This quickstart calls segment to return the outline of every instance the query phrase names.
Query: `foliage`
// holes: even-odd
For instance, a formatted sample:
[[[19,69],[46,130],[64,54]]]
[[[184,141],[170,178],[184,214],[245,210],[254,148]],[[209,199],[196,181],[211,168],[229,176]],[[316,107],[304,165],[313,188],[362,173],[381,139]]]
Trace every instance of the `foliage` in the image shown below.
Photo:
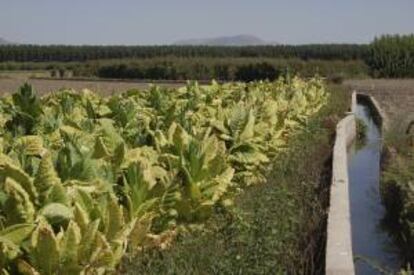
[[[364,146],[362,145],[366,144],[367,137],[367,133],[368,129],[366,123],[361,119],[360,118],[356,118],[356,128],[357,146],[359,147]]]
[[[14,103],[8,106],[9,110],[8,111],[13,118],[7,122],[5,126],[6,126],[7,130],[13,133],[13,135],[28,135],[33,134],[35,130],[34,128],[37,123],[39,118],[42,113],[41,107],[38,99],[33,92],[32,88],[28,84],[24,84],[20,89],[19,93],[15,93],[12,98]]]
[[[306,81],[295,78],[267,82],[218,84],[214,82],[206,87],[192,82],[176,91],[153,87],[145,91],[131,91],[105,99],[87,90],[81,92],[63,91],[38,98],[30,86],[24,86],[18,93],[0,100],[2,123],[7,126],[1,141],[0,162],[0,202],[1,212],[0,235],[2,272],[7,273],[40,274],[58,274],[64,272],[72,274],[98,274],[114,271],[127,251],[134,255],[147,246],[165,247],[171,240],[175,231],[191,224],[201,223],[210,217],[216,207],[230,205],[235,194],[247,185],[253,185],[263,181],[269,159],[278,155],[286,149],[290,138],[308,126],[309,119],[326,105],[328,97],[321,79],[316,78]],[[15,229],[17,238],[6,233]],[[29,124],[24,117],[30,117]]]
[[[277,75],[283,75],[287,72],[307,77],[311,77],[317,74],[338,82],[344,78],[360,78],[368,75],[368,68],[362,60],[327,60],[311,59],[303,60],[298,58],[240,57],[225,57],[221,58],[215,57],[153,57],[155,58],[141,59],[133,58],[125,59],[95,60],[80,62],[0,62],[0,71],[35,71],[30,75],[47,77],[49,71],[52,78],[60,76],[55,71],[67,71],[66,77],[83,78],[98,78],[135,79],[182,81],[190,79],[208,81],[213,78],[222,81],[233,81],[237,79],[236,74],[245,71],[251,80],[253,76],[263,76],[257,74],[257,65],[264,63],[268,64],[265,77]]]
[[[410,77],[414,77],[414,34],[409,35],[387,35],[377,38],[371,43],[368,56],[367,54],[366,62],[370,68],[373,75],[376,77],[397,78]]]
[[[414,245],[414,187],[413,183],[414,177],[414,164],[413,156],[405,153],[396,155],[389,159],[381,182],[381,193],[384,204],[387,210],[387,218],[394,226],[393,230],[396,235],[396,239],[402,249],[404,258],[406,262],[412,265],[414,264],[414,253],[413,249]]]
[[[414,173],[413,134],[410,130],[411,125],[411,121],[404,116],[394,122],[388,130],[386,134],[383,167],[383,172],[380,185],[381,196],[386,210],[386,221],[390,226],[390,230],[394,237],[398,245],[401,249],[401,253],[404,261],[403,264],[407,265],[407,270],[404,274],[411,274],[410,266],[412,267],[414,263],[414,210],[413,206],[414,198],[414,185],[413,187]]]
[[[7,61],[17,61],[21,62],[34,61],[38,62],[61,61],[82,61],[102,59],[143,58],[164,57],[168,56],[181,57],[262,57],[285,58],[315,59],[336,60],[354,60],[360,58],[366,54],[367,49],[367,45],[345,44],[317,44],[313,45],[292,45],[246,46],[241,47],[237,46],[75,46],[53,45],[48,46],[30,45],[4,45],[0,46],[0,62]]]
[[[211,220],[204,227],[191,228],[178,234],[176,242],[173,247],[160,251],[156,249],[146,249],[137,257],[125,259],[123,269],[130,274],[316,274],[323,273],[325,255],[324,246],[328,197],[329,192],[330,170],[328,157],[331,149],[332,135],[335,130],[336,123],[347,109],[350,103],[349,94],[335,86],[330,92],[330,102],[326,105],[307,123],[307,127],[290,137],[287,148],[272,159],[272,168],[266,175],[267,181],[260,185],[253,185],[246,188],[244,192],[236,196],[233,207],[229,208],[217,207]]]
[[[270,64],[263,62],[264,63],[253,64],[249,64],[242,66],[239,67],[236,72],[235,75],[236,80],[243,81],[266,80],[273,80],[277,78],[280,73],[278,73],[276,69]]]
[[[220,59],[216,60],[212,59],[199,59],[195,58],[187,59],[182,59],[166,58],[168,59],[139,61],[106,62],[106,64],[98,65],[97,71],[80,70],[76,70],[75,74],[85,75],[90,74],[103,78],[132,79],[155,79],[166,80],[189,79],[204,80],[214,78],[220,80],[255,81],[256,80],[275,80],[281,73],[281,68],[285,69],[284,64],[278,64],[272,60],[261,61],[256,59]],[[286,64],[286,67],[295,65]]]
[[[81,76],[109,78],[164,80],[204,80],[215,79],[228,81],[241,80],[245,81],[256,80],[272,79],[287,70],[306,76],[312,76],[316,73],[327,77],[338,83],[345,77],[358,77],[366,75],[368,66],[373,77],[397,78],[414,76],[414,35],[385,35],[375,39],[372,43],[365,45],[341,44],[287,45],[233,47],[223,46],[72,46],[4,45],[0,46],[0,70],[50,70],[54,76],[59,75],[63,78],[68,70],[76,76]]]
[[[253,75],[258,76],[256,67],[262,63],[269,64],[267,72],[277,71],[275,75],[284,74],[288,72],[308,77],[311,77],[317,74],[324,76],[329,76],[341,73],[348,77],[359,77],[367,75],[367,69],[365,64],[359,60],[351,60],[347,61],[337,60],[304,60],[293,58],[286,59],[264,58],[198,58],[200,57],[187,58],[165,57],[166,58],[136,59],[125,60],[91,61],[84,63],[73,64],[69,63],[64,64],[68,70],[73,70],[75,76],[89,77],[94,76],[105,78],[140,79],[167,80],[185,80],[189,79],[198,80],[208,80],[212,78],[223,81],[234,81],[240,72],[245,71],[244,75],[249,76],[251,80]],[[164,68],[161,74],[155,74],[153,69],[162,66]],[[47,65],[47,62],[42,69],[48,69],[48,66],[59,66],[57,65]],[[15,67],[19,68],[18,63],[13,63],[11,68]],[[120,71],[116,68],[123,65],[124,70]],[[38,63],[33,65],[39,66],[43,63]],[[3,66],[8,66],[4,62]],[[246,75],[246,66],[248,70]]]
[[[176,80],[184,80],[188,79],[199,80],[207,80],[212,78],[223,81],[245,80],[244,81],[272,79],[287,72],[312,77],[313,75],[318,74],[331,78],[339,73],[347,77],[360,77],[367,74],[366,64],[359,60],[351,60],[347,61],[337,60],[304,60],[293,58],[286,59],[264,58],[204,58],[196,57],[188,58],[166,57],[162,58],[158,57],[149,59],[112,60],[104,61],[92,61],[70,65],[70,63],[64,64],[68,70],[73,70],[75,76],[126,79]],[[6,68],[20,67],[15,63]],[[32,64],[38,67],[39,64]],[[46,63],[43,69],[47,68]],[[4,62],[3,66],[8,66]]]

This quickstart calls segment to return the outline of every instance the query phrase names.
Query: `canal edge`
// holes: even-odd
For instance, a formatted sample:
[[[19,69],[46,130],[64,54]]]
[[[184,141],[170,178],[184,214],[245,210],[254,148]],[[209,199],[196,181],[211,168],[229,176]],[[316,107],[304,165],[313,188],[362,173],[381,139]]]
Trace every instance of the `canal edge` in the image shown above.
[[[326,274],[354,274],[354,267],[352,247],[351,222],[350,217],[349,186],[347,156],[347,148],[356,137],[356,123],[354,113],[351,112],[337,124],[336,131],[336,136],[333,151],[332,176],[330,194],[330,204],[328,216],[327,231],[326,263],[325,268]],[[351,111],[354,111],[354,102],[356,105],[356,97],[353,92]]]

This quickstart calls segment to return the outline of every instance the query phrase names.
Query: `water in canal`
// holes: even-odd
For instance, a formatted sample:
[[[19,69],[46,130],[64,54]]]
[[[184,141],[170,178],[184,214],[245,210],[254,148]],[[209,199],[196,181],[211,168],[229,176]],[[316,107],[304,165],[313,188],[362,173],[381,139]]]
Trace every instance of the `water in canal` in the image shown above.
[[[362,104],[358,104],[356,116],[364,121],[367,126],[367,135],[366,142],[362,145],[353,144],[348,153],[348,167],[350,187],[351,217],[353,253],[355,258],[355,268],[356,274],[380,274],[385,271],[392,273],[399,270],[400,264],[398,250],[394,245],[390,236],[382,224],[382,220],[385,214],[385,210],[381,203],[379,188],[380,172],[380,165],[381,133],[372,116],[368,107]]]

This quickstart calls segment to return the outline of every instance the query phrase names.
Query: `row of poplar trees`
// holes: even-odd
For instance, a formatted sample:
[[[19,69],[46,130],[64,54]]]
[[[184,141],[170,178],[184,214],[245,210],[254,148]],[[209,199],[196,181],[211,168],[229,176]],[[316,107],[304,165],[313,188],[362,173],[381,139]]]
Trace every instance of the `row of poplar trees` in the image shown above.
[[[366,64],[370,67],[372,75],[375,77],[400,78],[414,77],[414,34],[409,35],[385,35],[377,38],[371,43],[369,53],[366,58]]]

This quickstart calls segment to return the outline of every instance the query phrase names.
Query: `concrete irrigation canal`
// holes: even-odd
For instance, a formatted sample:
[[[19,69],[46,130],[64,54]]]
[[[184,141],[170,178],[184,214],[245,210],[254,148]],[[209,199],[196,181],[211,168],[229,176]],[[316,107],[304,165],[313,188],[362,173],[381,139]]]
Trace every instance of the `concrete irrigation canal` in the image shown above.
[[[357,119],[361,119],[366,124],[366,136],[364,141],[354,141],[348,152],[348,168],[351,218],[352,246],[356,274],[378,274],[384,272],[394,272],[398,271],[400,266],[398,250],[394,245],[390,236],[382,224],[382,220],[385,214],[385,210],[382,204],[379,190],[380,172],[381,142],[381,131],[374,118],[369,105],[366,102],[362,101],[357,104],[355,115]]]
[[[388,123],[385,115],[376,101],[370,96],[353,93],[352,100],[351,112],[337,124],[336,137],[333,153],[332,174],[332,184],[330,194],[330,204],[327,231],[326,262],[325,268],[326,274],[395,274],[399,269],[401,264],[398,250],[382,222],[385,214],[385,210],[382,204],[379,190],[380,180],[380,163],[382,144],[382,133]],[[357,119],[362,120],[366,126],[365,132],[366,136],[364,142],[360,143],[357,139]]]

